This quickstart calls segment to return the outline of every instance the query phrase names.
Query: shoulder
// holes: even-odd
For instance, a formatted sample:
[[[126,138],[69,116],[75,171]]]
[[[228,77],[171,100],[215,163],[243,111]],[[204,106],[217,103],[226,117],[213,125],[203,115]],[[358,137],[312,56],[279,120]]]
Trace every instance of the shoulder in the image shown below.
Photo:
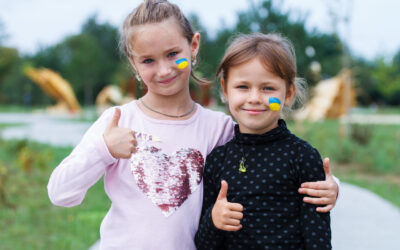
[[[311,154],[315,155],[316,153],[319,157],[319,153],[318,150],[311,145],[306,141],[292,134],[288,137],[290,148],[293,150],[298,154]]]
[[[229,141],[228,143],[224,144],[225,145],[215,147],[211,152],[207,155],[206,160],[204,171],[207,175],[218,175],[222,170],[223,172],[223,165],[225,160],[228,155],[227,153],[230,143]]]
[[[223,145],[215,147],[208,155],[207,157],[207,161],[209,159],[219,159],[223,158],[227,155],[227,151],[231,142],[231,140]]]
[[[211,119],[215,119],[216,121],[223,122],[229,122],[233,123],[231,116],[230,116],[225,113],[221,111],[212,110],[208,108],[203,107],[200,105],[198,105],[199,112],[201,116],[207,117]]]

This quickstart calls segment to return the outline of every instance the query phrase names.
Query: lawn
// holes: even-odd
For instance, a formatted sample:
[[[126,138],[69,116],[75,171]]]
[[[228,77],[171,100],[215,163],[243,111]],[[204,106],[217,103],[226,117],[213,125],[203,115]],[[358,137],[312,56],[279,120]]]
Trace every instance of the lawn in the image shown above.
[[[26,141],[0,141],[0,191],[3,196],[0,202],[0,228],[2,228],[0,236],[1,249],[13,250],[24,249],[86,249],[98,239],[100,223],[110,205],[110,202],[104,192],[102,180],[91,188],[82,204],[72,208],[63,208],[53,206],[48,199],[46,186],[52,169],[70,152],[72,148],[56,148]]]

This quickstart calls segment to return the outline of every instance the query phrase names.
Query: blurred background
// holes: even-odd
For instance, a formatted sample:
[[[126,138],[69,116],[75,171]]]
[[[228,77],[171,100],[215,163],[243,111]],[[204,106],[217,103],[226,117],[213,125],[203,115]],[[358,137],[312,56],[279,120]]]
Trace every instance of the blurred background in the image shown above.
[[[214,85],[202,86],[190,82],[191,94],[197,102],[212,109],[227,111],[220,99],[220,89],[215,77],[215,72],[229,40],[234,34],[256,32],[278,32],[288,37],[293,42],[297,56],[298,75],[308,82],[309,98],[305,105],[291,113],[287,118],[290,129],[318,149],[323,157],[330,157],[334,174],[343,182],[339,202],[333,212],[333,227],[334,249],[400,249],[399,243],[389,242],[399,233],[400,215],[400,59],[400,34],[398,30],[400,2],[388,0],[240,0],[198,1],[170,0],[179,6],[201,34],[201,46],[196,74],[214,81]],[[85,131],[105,108],[126,103],[143,95],[146,89],[137,83],[127,62],[118,49],[119,30],[124,18],[142,1],[73,0],[66,2],[43,0],[29,0],[12,1],[0,0],[0,249],[88,249],[99,237],[99,225],[110,205],[101,181],[90,189],[82,205],[67,209],[52,206],[48,200],[46,186],[50,173],[79,141]],[[387,233],[373,243],[367,241],[378,232],[370,231],[358,235],[350,233],[367,227],[385,229]],[[346,224],[343,219],[357,219],[357,212],[360,221]],[[370,216],[385,224],[371,225]],[[375,201],[385,207],[376,207]],[[366,194],[365,199],[356,200]]]

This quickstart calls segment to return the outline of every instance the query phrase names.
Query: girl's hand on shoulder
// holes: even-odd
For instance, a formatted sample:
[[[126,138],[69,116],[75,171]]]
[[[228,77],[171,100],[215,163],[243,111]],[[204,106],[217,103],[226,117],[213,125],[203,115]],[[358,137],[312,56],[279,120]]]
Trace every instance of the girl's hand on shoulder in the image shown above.
[[[307,203],[318,205],[325,205],[325,206],[317,208],[317,212],[325,213],[330,211],[335,205],[337,198],[339,189],[338,185],[334,179],[330,169],[329,158],[325,158],[323,162],[323,166],[326,178],[325,181],[310,182],[302,183],[300,188],[299,193],[308,195],[313,197],[304,197],[303,201]]]
[[[120,108],[116,108],[112,119],[105,130],[103,136],[104,140],[109,151],[111,155],[115,158],[130,158],[131,154],[136,152],[137,142],[134,133],[131,129],[118,127],[118,124],[121,114]]]
[[[238,203],[232,203],[228,202],[227,198],[228,184],[226,181],[221,181],[221,188],[211,213],[212,220],[215,227],[221,230],[230,231],[239,231],[242,227],[240,221],[243,217],[243,206]]]

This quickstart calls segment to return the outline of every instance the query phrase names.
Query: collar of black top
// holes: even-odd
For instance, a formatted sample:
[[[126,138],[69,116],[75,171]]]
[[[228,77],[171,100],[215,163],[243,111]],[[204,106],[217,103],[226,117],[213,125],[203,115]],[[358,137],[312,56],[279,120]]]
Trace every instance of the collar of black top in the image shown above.
[[[273,141],[280,140],[290,135],[290,131],[287,128],[285,121],[281,118],[278,122],[278,127],[275,128],[271,130],[264,134],[249,134],[241,133],[239,129],[239,127],[236,123],[234,130],[235,132],[235,136],[234,140],[236,143],[243,144],[254,145],[259,144],[263,144],[267,142],[271,142]]]

